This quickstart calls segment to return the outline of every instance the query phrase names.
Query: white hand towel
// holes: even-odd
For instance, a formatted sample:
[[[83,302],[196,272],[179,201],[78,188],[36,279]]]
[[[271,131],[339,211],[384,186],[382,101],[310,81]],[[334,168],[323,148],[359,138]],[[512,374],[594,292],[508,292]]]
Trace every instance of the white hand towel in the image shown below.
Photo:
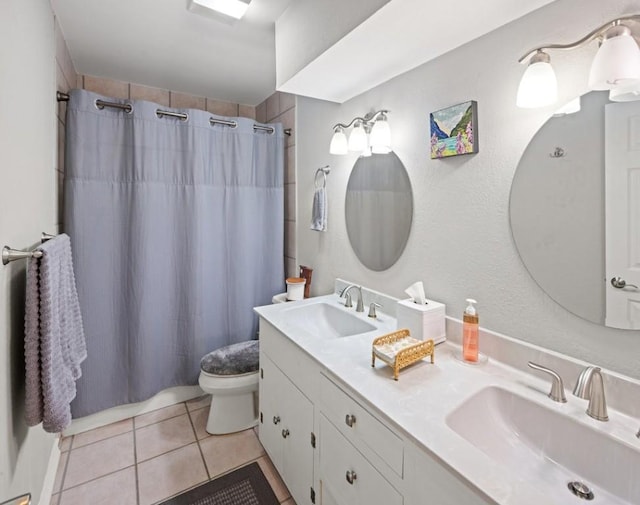
[[[312,209],[311,230],[323,232],[327,230],[327,199],[325,187],[320,187],[315,190]]]

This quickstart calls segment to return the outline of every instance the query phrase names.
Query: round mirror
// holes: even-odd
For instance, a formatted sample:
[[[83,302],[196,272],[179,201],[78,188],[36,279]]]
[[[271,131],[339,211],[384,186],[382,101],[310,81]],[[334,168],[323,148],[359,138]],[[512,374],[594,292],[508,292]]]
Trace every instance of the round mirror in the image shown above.
[[[640,101],[615,103],[608,101],[608,91],[593,91],[579,98],[579,112],[556,114],[546,122],[532,139],[522,156],[513,180],[510,199],[510,216],[512,232],[518,251],[528,271],[544,291],[559,304],[576,315],[595,323],[617,328],[640,329],[640,288],[640,249]]]
[[[350,242],[359,260],[368,268],[375,271],[383,271],[392,266],[402,254],[410,233],[413,210],[413,200],[410,182],[405,167],[394,152],[384,154],[373,154],[368,157],[360,157],[353,167],[347,186],[345,208],[347,230]]]

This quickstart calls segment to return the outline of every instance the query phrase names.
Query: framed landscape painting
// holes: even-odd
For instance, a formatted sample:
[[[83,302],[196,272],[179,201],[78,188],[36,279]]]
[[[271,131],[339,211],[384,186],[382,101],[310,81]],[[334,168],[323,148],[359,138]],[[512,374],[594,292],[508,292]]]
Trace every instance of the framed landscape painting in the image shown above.
[[[430,141],[431,159],[435,159],[467,154],[473,154],[478,152],[477,118],[477,101],[469,101],[430,113]]]

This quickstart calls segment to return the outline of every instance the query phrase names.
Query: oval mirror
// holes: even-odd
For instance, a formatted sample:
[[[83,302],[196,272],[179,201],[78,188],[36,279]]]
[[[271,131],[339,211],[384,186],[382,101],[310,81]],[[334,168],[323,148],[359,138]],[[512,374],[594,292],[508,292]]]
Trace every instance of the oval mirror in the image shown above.
[[[640,329],[640,289],[634,286],[640,286],[640,101],[612,103],[608,100],[608,91],[593,91],[579,98],[580,108],[578,112],[553,115],[540,129],[528,145],[518,165],[511,188],[510,205],[511,230],[519,253],[531,276],[549,296],[569,311],[591,322],[616,328]]]
[[[347,230],[350,242],[359,260],[368,268],[375,271],[383,271],[392,266],[400,257],[404,249],[410,233],[413,210],[413,201],[410,181],[404,165],[394,152],[384,154],[372,154],[371,156],[358,158],[352,170],[347,186],[345,208]]]

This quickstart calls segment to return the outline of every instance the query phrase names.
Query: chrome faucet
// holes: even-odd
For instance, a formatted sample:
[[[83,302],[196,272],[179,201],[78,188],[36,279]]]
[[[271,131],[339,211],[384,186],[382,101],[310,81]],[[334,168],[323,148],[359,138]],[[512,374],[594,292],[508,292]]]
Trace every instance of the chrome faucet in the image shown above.
[[[345,307],[352,307],[351,297],[349,293],[350,289],[354,288],[358,289],[358,299],[356,308],[356,312],[364,312],[364,307],[362,295],[362,290],[361,286],[359,286],[352,284],[342,290],[339,297],[345,297]]]
[[[585,368],[581,373],[572,394],[583,399],[589,399],[589,404],[586,413],[591,417],[600,421],[608,421],[608,416],[604,390],[603,378],[599,367],[590,366]]]

